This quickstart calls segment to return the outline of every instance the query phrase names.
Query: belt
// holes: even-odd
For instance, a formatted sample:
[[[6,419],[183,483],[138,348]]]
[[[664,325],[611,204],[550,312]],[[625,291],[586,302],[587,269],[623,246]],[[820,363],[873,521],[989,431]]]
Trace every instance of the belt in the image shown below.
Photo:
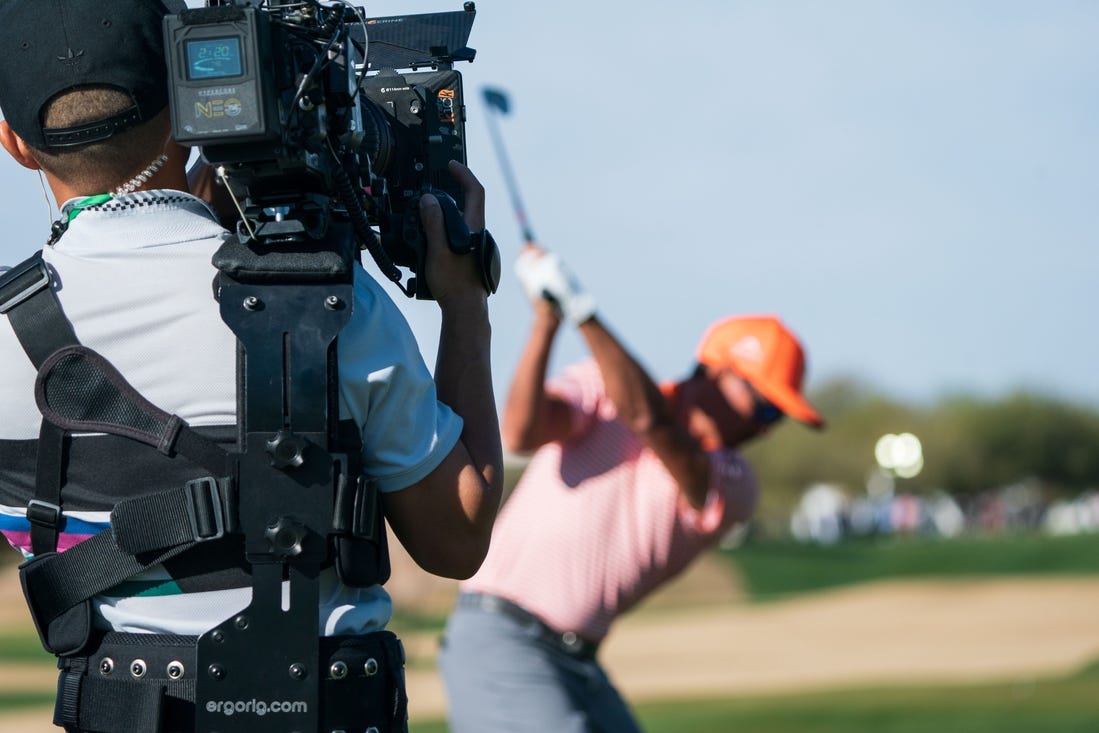
[[[471,592],[464,592],[459,595],[458,607],[477,609],[500,614],[524,624],[536,627],[541,638],[571,656],[584,659],[594,659],[598,650],[598,643],[588,641],[571,631],[560,632],[548,625],[538,617],[517,604],[496,595]]]
[[[59,663],[60,671],[55,704],[55,724],[69,730],[93,730],[103,733],[170,732],[196,731],[196,704],[208,712],[221,701],[208,694],[197,700],[196,680],[199,675],[197,637],[107,632],[88,656],[61,656]],[[366,729],[388,733],[402,729],[408,708],[404,676],[405,657],[402,644],[393,632],[383,630],[366,635],[319,638],[318,678],[321,731]]]

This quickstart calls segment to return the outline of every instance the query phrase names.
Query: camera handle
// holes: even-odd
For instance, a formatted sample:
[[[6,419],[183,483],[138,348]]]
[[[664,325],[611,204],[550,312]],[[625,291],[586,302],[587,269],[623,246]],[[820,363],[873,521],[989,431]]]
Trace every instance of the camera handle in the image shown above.
[[[456,254],[473,256],[473,265],[477,270],[486,292],[491,295],[496,292],[501,278],[501,258],[498,246],[487,228],[473,233],[467,225],[455,199],[446,192],[439,190],[427,191],[436,197],[443,215],[444,229],[449,248]],[[417,266],[415,270],[419,277],[409,280],[409,290],[419,299],[433,299],[425,277],[427,246],[426,233],[421,222],[418,205],[410,205],[406,211],[402,232],[404,239],[416,253]]]
[[[406,285],[400,285],[401,273],[387,253],[378,237],[370,227],[359,193],[342,167],[337,167],[334,177],[341,200],[344,204],[353,228],[362,246],[368,250],[382,273],[401,288],[406,295],[420,299],[433,299],[425,277],[427,248],[426,235],[419,217],[419,206],[414,203],[407,207],[401,229],[400,235],[414,254],[414,262],[401,262],[411,266],[416,276],[409,278]],[[457,254],[472,254],[483,285],[490,295],[497,291],[501,275],[501,258],[498,246],[487,228],[479,232],[471,232],[454,198],[443,190],[430,191],[437,198],[444,217],[444,227],[449,248]],[[385,179],[375,179],[378,183],[374,188],[381,192],[385,191]]]

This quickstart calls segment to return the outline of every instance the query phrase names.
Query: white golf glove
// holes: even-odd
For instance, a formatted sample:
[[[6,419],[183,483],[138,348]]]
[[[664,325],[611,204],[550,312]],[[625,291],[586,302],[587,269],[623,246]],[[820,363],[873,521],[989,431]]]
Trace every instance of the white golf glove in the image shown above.
[[[564,318],[576,326],[588,320],[594,315],[596,308],[595,300],[583,287],[574,275],[555,253],[532,247],[528,247],[521,251],[516,262],[516,271],[517,277],[527,296],[533,303],[542,298],[554,302]]]

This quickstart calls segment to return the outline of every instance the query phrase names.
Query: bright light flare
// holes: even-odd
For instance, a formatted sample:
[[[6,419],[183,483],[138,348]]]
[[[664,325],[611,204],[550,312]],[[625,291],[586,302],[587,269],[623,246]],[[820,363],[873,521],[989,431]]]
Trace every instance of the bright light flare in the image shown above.
[[[919,474],[924,465],[924,461],[921,442],[913,433],[885,434],[877,441],[874,451],[875,458],[879,466],[901,478],[912,478]]]

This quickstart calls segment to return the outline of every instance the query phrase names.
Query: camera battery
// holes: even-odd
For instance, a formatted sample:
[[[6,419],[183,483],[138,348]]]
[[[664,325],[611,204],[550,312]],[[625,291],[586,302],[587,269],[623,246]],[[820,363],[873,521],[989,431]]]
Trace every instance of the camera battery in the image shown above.
[[[270,44],[270,25],[266,16],[249,7],[226,6],[222,8],[189,11],[165,17],[164,28],[170,83],[170,107],[175,138],[181,144],[192,145],[258,142],[278,138],[280,127],[272,73],[263,62]]]

